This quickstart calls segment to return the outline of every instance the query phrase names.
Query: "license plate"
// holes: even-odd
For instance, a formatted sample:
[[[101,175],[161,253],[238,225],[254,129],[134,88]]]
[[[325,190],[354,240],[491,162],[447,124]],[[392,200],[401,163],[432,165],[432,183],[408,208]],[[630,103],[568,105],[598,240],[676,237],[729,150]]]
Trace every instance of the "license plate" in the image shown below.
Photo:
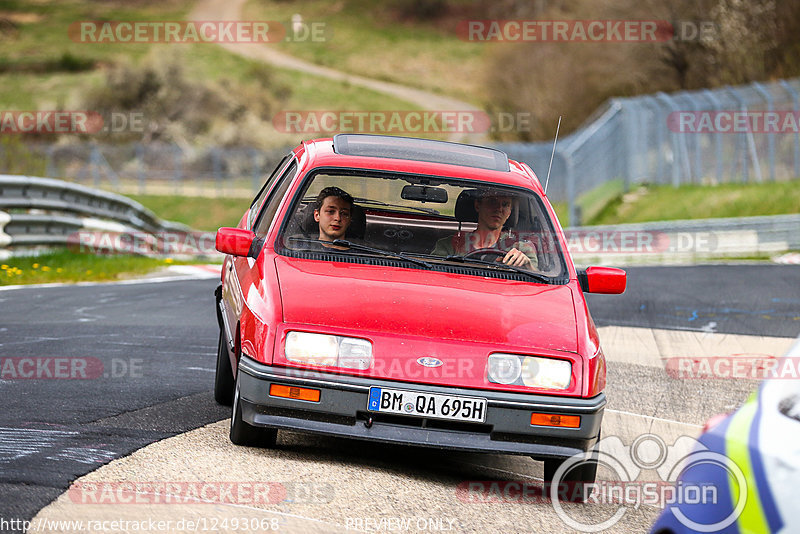
[[[464,421],[469,422],[484,422],[486,418],[487,404],[486,399],[460,396],[443,395],[376,387],[371,387],[368,402],[368,411],[398,414],[420,417]]]

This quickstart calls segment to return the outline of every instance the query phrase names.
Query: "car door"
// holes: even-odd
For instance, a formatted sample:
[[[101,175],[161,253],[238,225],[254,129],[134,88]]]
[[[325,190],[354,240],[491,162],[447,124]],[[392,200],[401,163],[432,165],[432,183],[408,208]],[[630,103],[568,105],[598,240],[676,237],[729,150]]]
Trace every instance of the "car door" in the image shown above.
[[[221,308],[226,337],[232,351],[235,345],[236,327],[242,311],[247,283],[252,283],[252,277],[250,273],[254,262],[254,258],[237,258],[230,256],[225,259],[223,267],[225,275],[223,280]],[[262,211],[276,189],[276,184],[282,183],[282,179],[295,172],[288,167],[296,168],[296,163],[291,153],[281,160],[254,199],[249,210],[246,224],[248,229],[253,230]],[[247,280],[242,280],[244,275]]]

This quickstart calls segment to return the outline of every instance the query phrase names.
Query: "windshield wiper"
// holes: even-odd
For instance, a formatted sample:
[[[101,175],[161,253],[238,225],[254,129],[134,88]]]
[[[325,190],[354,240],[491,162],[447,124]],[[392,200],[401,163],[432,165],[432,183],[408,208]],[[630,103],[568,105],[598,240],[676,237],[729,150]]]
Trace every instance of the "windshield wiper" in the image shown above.
[[[464,256],[458,255],[449,255],[444,258],[447,261],[453,261],[463,263],[475,263],[495,268],[496,269],[503,268],[523,274],[543,283],[551,283],[551,279],[548,277],[521,267],[510,265],[504,263],[478,259],[474,258],[465,259]]]
[[[337,239],[331,242],[322,240],[297,236],[289,236],[287,240],[308,243],[314,243],[326,248],[340,253],[346,250],[331,248],[330,245],[337,247],[343,247],[372,253],[383,256],[392,257],[400,259],[423,266],[430,269],[434,266],[423,260],[407,256],[404,252],[393,252],[368,246],[342,239]]]
[[[342,239],[337,239],[330,243],[336,246],[345,247],[389,257],[399,258],[425,267],[431,269],[433,266],[429,263],[423,260],[407,256],[405,253],[399,252],[393,252],[382,249],[380,249]]]

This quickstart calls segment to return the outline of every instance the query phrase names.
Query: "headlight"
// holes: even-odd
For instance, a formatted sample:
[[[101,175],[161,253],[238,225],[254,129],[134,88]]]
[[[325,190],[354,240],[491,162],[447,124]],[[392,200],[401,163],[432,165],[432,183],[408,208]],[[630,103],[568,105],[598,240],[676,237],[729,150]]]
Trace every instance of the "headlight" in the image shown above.
[[[513,384],[519,380],[522,366],[521,365],[520,356],[501,354],[491,354],[488,360],[488,375],[489,381],[502,384]]]
[[[294,362],[320,366],[334,366],[362,370],[368,369],[372,362],[372,345],[368,340],[331,335],[291,331],[287,333],[285,348],[285,355],[287,359]]]
[[[553,389],[567,389],[571,382],[571,365],[570,361],[549,358],[503,354],[493,354],[489,356],[487,372],[488,380],[493,383],[523,385],[530,387]]]

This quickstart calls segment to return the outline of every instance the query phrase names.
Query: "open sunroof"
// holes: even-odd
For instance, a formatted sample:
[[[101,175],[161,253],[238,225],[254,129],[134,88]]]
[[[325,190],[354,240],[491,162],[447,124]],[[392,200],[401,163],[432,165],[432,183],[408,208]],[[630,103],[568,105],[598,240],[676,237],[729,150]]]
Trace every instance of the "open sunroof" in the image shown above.
[[[337,134],[333,139],[335,152],[344,155],[379,157],[457,165],[489,170],[509,172],[508,156],[504,152],[491,148],[425,139],[359,134]]]

